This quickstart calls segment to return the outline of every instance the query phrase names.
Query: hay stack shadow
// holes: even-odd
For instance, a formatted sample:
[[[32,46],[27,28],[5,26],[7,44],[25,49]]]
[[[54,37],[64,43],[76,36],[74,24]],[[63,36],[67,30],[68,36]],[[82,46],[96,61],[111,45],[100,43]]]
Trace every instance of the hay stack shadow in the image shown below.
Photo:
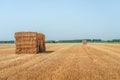
[[[43,52],[42,53],[40,52],[37,54],[49,54],[55,52],[53,51],[47,51]]]

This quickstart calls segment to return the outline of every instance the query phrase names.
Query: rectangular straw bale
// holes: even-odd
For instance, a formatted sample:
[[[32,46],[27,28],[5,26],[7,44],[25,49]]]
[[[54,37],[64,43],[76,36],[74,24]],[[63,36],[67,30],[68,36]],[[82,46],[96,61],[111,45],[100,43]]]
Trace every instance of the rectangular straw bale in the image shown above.
[[[16,32],[15,35],[15,39],[16,49],[16,53],[19,54],[28,53],[26,54],[33,53],[44,52],[45,50],[45,35],[41,33],[33,32]]]

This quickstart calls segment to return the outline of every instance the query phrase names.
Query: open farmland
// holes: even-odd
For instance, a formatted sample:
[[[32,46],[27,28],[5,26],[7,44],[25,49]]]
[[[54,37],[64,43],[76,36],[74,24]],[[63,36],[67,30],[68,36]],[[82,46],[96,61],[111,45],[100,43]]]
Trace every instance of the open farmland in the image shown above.
[[[47,44],[46,46],[47,50],[45,53],[33,54],[15,54],[15,45],[13,44],[0,44],[0,80],[120,80],[120,44],[101,44],[103,43],[95,44],[96,43],[84,45],[80,44],[72,43],[67,43],[61,44],[63,43],[59,44]]]

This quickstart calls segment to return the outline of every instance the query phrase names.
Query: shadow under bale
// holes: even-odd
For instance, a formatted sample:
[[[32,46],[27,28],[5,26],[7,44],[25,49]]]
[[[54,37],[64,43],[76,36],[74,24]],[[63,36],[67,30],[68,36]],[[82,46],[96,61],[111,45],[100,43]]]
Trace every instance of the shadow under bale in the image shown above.
[[[37,53],[40,54],[49,54],[55,52],[53,51],[46,51],[42,53]]]

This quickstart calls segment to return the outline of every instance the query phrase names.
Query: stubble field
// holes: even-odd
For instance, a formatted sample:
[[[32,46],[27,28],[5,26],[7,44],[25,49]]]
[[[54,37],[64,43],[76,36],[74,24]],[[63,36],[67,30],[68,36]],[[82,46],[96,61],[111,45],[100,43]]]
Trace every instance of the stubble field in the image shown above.
[[[13,44],[0,44],[0,80],[120,80],[120,44],[109,44],[97,43],[93,43],[85,45],[74,43],[64,43],[58,44],[46,44],[47,50],[45,53],[33,54],[15,54],[15,45]]]

